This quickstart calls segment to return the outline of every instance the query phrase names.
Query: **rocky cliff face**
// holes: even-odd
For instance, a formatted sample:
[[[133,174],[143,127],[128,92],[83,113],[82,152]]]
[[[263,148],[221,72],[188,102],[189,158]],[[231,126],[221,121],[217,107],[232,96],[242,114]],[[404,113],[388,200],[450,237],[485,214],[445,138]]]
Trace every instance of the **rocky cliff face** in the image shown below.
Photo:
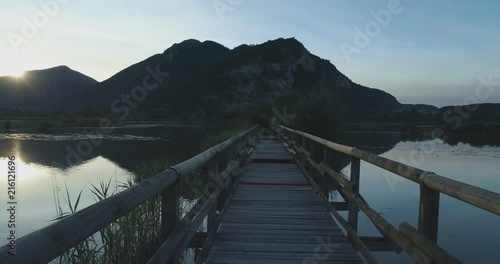
[[[268,62],[264,61],[260,58],[238,66],[236,68],[227,70],[224,74],[229,78],[233,80],[233,85],[228,90],[225,104],[225,111],[235,111],[254,104],[263,105],[270,103],[275,99],[287,94],[293,91],[296,85],[296,75],[299,70],[303,70],[312,72],[316,70],[316,66],[310,55],[303,49],[299,57],[296,57],[285,47],[282,51],[284,59],[280,61]]]
[[[280,39],[254,46],[241,46],[231,51],[227,57],[212,65],[220,71],[212,73],[217,76],[226,81],[213,90],[213,94],[205,95],[204,101],[217,99],[222,109],[229,112],[236,111],[253,106],[264,106],[272,104],[276,99],[291,93],[296,93],[304,95],[320,94],[331,97],[331,99],[343,104],[343,108],[350,108],[392,110],[401,107],[400,103],[391,95],[379,90],[365,87],[354,83],[339,71],[328,61],[322,59],[310,53],[301,43],[294,39]],[[215,85],[208,81],[207,86]]]

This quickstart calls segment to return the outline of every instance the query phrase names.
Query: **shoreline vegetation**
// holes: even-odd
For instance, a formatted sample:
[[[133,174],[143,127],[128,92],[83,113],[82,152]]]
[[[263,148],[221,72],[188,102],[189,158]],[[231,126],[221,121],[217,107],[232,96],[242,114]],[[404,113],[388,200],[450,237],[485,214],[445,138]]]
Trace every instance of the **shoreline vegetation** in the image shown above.
[[[54,260],[59,263],[146,263],[154,254],[160,245],[159,237],[161,226],[161,204],[160,197],[156,196],[123,217],[119,219]],[[56,203],[58,215],[52,221],[60,220],[78,211],[78,206],[83,191],[90,191],[96,200],[98,202],[139,183],[182,161],[181,157],[168,157],[145,162],[136,167],[127,182],[120,183],[113,187],[111,178],[107,181],[102,181],[95,185],[89,182],[90,187],[84,187],[76,197],[72,196],[67,189],[54,197],[60,197]],[[187,177],[181,178],[181,216],[190,210],[199,193],[195,190],[202,190],[208,182],[206,166],[197,170]],[[224,130],[216,134],[207,136],[200,147],[200,152],[225,141],[243,130],[243,128],[234,128]],[[180,256],[182,261],[185,256]],[[225,167],[226,164],[219,164]]]
[[[323,137],[332,141],[341,143],[349,137],[349,133],[356,133],[365,131],[374,132],[399,134],[402,141],[424,141],[433,139],[432,132],[436,129],[442,129],[445,136],[440,138],[445,144],[456,145],[461,142],[477,146],[485,145],[500,146],[500,123],[483,123],[465,122],[458,127],[449,124],[417,122],[390,122],[386,121],[372,122],[343,122],[341,118],[335,115],[320,115],[320,119],[312,119],[313,111],[302,111],[300,115],[296,115],[287,125],[290,127]],[[64,120],[52,120],[48,119],[36,120],[0,120],[0,134],[21,134],[25,133],[55,135],[62,133],[77,133],[98,128],[95,121],[82,121],[75,123],[64,123]],[[127,120],[114,123],[114,127],[119,128],[136,127],[137,125],[150,126],[211,126],[215,123],[220,124],[226,124],[231,127],[243,127],[247,124],[260,124],[265,127],[271,117],[262,110],[242,119],[210,121],[154,120]],[[204,149],[210,147],[217,138],[206,138]],[[231,131],[223,131],[218,137],[224,138],[224,134],[238,133],[238,128]],[[320,112],[326,110],[316,105]]]

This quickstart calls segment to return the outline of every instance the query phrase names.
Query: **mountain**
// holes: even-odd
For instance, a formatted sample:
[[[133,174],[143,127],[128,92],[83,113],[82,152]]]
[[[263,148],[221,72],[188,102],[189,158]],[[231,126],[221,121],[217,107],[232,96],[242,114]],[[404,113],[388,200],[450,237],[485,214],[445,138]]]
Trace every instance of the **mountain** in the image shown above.
[[[66,107],[80,108],[87,106],[96,106],[120,114],[117,110],[126,105],[122,96],[130,96],[136,92],[136,98],[142,96],[137,87],[143,86],[144,79],[151,75],[151,71],[159,70],[169,74],[163,77],[157,88],[147,92],[146,99],[139,102],[130,99],[136,112],[155,113],[159,112],[170,113],[176,116],[186,117],[194,113],[201,117],[225,117],[252,107],[268,107],[280,98],[294,94],[298,96],[315,94],[320,95],[327,93],[331,99],[343,104],[345,111],[356,109],[351,113],[378,111],[392,111],[402,107],[395,97],[383,91],[366,87],[353,82],[343,74],[331,63],[312,54],[296,38],[285,39],[281,38],[258,45],[242,45],[232,50],[212,41],[187,40],[174,45],[161,54],[156,55],[129,67],[91,88],[82,95],[69,100]],[[154,84],[156,78],[147,79]]]
[[[99,108],[101,112],[111,112],[116,116],[127,117],[130,111],[137,116],[153,117],[214,118],[234,117],[243,112],[258,109],[269,109],[281,101],[280,107],[291,109],[304,98],[315,97],[330,101],[343,116],[349,117],[368,113],[400,110],[405,108],[395,97],[381,90],[363,86],[352,81],[342,73],[330,62],[310,53],[300,42],[293,38],[285,39],[281,38],[256,45],[243,45],[230,49],[212,41],[187,40],[173,45],[162,53],[154,55],[119,72],[103,82],[99,83],[89,77],[63,66],[45,70],[27,72],[23,78],[7,77],[0,78],[0,107],[29,108],[33,110],[59,110],[70,112],[83,108]]]
[[[90,88],[98,82],[90,77],[73,70],[66,66],[60,66],[42,70],[26,71],[22,77],[6,76],[0,77],[0,108],[32,109],[33,110],[45,110],[53,106],[54,102],[58,102],[69,96],[73,96],[75,93],[79,93]]]
[[[66,107],[76,107],[95,106],[109,109],[112,102],[116,99],[120,98],[122,94],[130,94],[134,87],[143,85],[144,78],[149,75],[148,68],[155,71],[158,66],[161,70],[170,73],[169,80],[180,78],[187,78],[200,68],[226,55],[230,50],[223,46],[214,42],[208,41],[202,43],[197,40],[188,40],[174,45],[162,54],[157,54],[141,62],[135,64],[119,72],[110,78],[93,87],[83,95],[75,97],[67,103]]]

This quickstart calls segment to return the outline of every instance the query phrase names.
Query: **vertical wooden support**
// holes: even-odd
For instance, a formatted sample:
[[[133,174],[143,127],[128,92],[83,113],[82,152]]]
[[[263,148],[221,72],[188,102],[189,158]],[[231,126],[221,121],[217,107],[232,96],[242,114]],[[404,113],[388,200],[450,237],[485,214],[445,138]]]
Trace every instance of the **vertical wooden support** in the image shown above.
[[[310,158],[314,161],[316,162],[318,160],[316,150],[316,145],[314,141],[310,140],[309,141],[309,146]],[[315,171],[314,167],[308,162],[306,162],[308,166],[308,171],[310,176],[314,179]]]
[[[351,168],[350,181],[355,184],[355,187],[353,191],[355,196],[359,194],[360,172],[360,159],[353,157],[352,156]],[[356,231],[357,231],[358,223],[358,214],[359,210],[354,201],[348,201],[348,222],[351,227]]]
[[[161,226],[161,238],[160,240],[162,244],[168,237],[176,228],[180,220],[180,207],[179,203],[180,193],[180,179],[178,178],[174,184],[162,191],[161,196],[161,217],[162,221]],[[170,264],[174,264],[178,263],[178,259],[172,258],[166,263]]]
[[[292,134],[294,147],[296,151],[297,151],[295,155],[298,160],[302,160],[299,158],[301,158],[301,154],[298,149],[300,146],[300,138],[298,134]]]
[[[323,163],[328,166],[330,166],[331,160],[331,151],[327,148],[323,146],[322,145],[323,151]],[[324,173],[322,179],[323,184],[322,189],[324,195],[328,197],[329,196],[327,191],[326,188],[326,177]]]
[[[301,139],[300,135],[296,134],[292,135],[295,137],[295,140],[294,140],[296,148],[299,148],[301,145]]]
[[[303,149],[306,149],[306,138],[304,136],[300,135],[301,141],[301,145]],[[305,154],[303,153],[300,154],[301,160],[300,158],[301,163],[304,167],[305,169],[305,163],[306,165],[305,158]]]
[[[438,233],[439,211],[439,205],[440,193],[430,189],[422,183],[420,185],[420,196],[419,219],[419,232],[423,234],[432,241],[437,242]]]
[[[231,175],[228,175],[227,183],[228,181],[228,183],[224,189],[224,193],[223,191],[224,196],[221,198],[223,198],[223,202],[221,208],[222,208],[225,203],[226,200],[231,191],[232,184],[233,180]],[[235,159],[236,159],[237,154],[236,145],[238,143],[234,143],[229,149],[228,159],[226,167]]]
[[[217,186],[217,183],[213,180],[219,176],[218,160],[218,155],[214,157],[208,162],[208,175],[206,175],[215,185],[213,186]],[[209,210],[207,218],[207,232],[210,232],[212,229],[216,220],[217,203]],[[224,190],[220,189],[221,195],[219,196],[219,200],[222,196],[222,192],[223,194]]]

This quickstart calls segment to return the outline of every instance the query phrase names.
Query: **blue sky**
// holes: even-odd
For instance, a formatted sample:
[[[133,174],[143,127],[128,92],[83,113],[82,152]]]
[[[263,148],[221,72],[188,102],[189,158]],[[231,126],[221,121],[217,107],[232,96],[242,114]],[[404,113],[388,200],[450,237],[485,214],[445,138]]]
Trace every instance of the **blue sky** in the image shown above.
[[[143,1],[45,0],[40,1],[0,0],[0,75],[16,74],[25,70],[45,68],[60,65],[65,65],[101,81],[130,65],[166,49],[175,43],[191,38],[216,41],[232,49],[242,43],[256,44],[280,37],[295,37],[313,53],[332,62],[340,70],[354,81],[370,87],[381,89],[395,95],[402,103],[428,103],[436,105],[463,104],[464,98],[474,95],[476,87],[480,84],[478,77],[493,75],[493,79],[500,81],[500,21],[498,17],[500,2],[493,0],[437,0],[400,0],[397,14],[392,12],[390,21],[371,37],[369,45],[360,49],[347,59],[341,47],[347,44],[355,47],[356,27],[366,34],[365,26],[378,21],[371,14],[389,10],[388,6],[393,0],[319,0],[315,1],[273,0],[148,0]],[[22,30],[26,20],[32,21],[37,14],[40,22],[33,36],[26,36]],[[42,8],[41,2],[58,4],[51,15]],[[500,102],[499,91],[481,102]],[[46,22],[40,12],[48,14]],[[14,36],[25,38],[22,42]]]

